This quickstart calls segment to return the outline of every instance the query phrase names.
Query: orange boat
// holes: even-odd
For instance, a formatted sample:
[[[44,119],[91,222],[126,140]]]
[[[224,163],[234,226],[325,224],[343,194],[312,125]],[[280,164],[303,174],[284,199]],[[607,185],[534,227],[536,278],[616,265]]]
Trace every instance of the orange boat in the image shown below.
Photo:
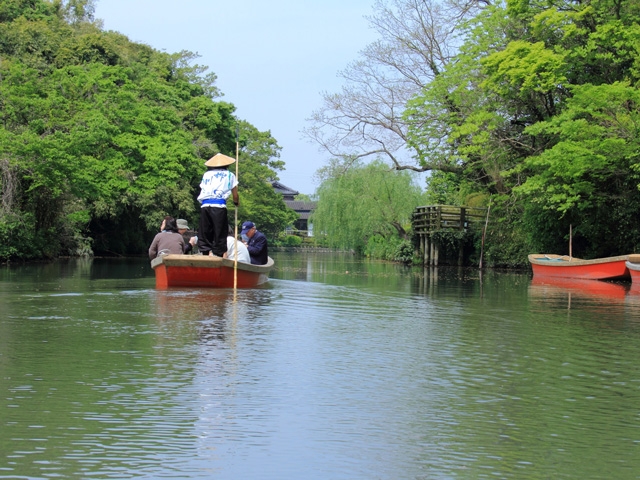
[[[532,254],[527,257],[532,267],[534,276],[543,276],[573,278],[596,280],[619,279],[626,279],[630,278],[630,273],[626,263],[629,256],[625,255],[588,260],[581,259],[564,255],[544,254]]]
[[[234,260],[218,257],[198,255],[188,255],[170,254],[158,257],[151,261],[151,267],[155,270],[156,282],[156,288],[161,289],[174,287],[234,288]],[[254,288],[268,281],[268,275],[274,264],[273,259],[269,258],[267,265],[254,265],[241,262],[237,262],[237,288]]]
[[[640,287],[640,254],[632,254],[628,255],[628,259],[626,263],[626,266],[629,270],[632,281],[632,283],[636,289]]]

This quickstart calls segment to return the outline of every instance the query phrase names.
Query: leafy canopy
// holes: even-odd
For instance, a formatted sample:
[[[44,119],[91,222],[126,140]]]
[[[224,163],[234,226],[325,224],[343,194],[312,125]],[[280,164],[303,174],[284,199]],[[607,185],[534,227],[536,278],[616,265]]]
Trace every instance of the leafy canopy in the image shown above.
[[[235,157],[237,139],[240,146],[240,189],[242,216],[255,219],[268,232],[282,231],[294,215],[273,192],[269,183],[285,165],[279,158],[280,148],[268,132],[260,132],[248,122],[236,118],[234,105],[220,100],[214,74],[206,74],[206,68],[193,63],[197,56],[189,52],[167,54],[130,41],[119,33],[102,31],[99,23],[93,21],[93,5],[90,0],[48,1],[40,0],[9,0],[0,4],[0,162],[2,173],[2,202],[0,212],[0,258],[46,256],[95,252],[124,254],[144,252],[164,216],[168,214],[197,223],[199,185],[206,159],[219,152]]]

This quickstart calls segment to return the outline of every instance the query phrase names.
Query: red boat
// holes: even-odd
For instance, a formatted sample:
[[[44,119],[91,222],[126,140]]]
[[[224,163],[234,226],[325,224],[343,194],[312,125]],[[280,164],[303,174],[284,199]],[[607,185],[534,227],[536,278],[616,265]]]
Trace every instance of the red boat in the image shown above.
[[[532,267],[534,276],[547,276],[597,280],[618,279],[626,279],[630,278],[630,273],[626,263],[629,256],[625,255],[588,260],[581,259],[564,255],[544,254],[532,254],[527,257]]]
[[[234,260],[218,257],[199,255],[186,255],[172,254],[160,256],[151,261],[151,267],[155,270],[156,282],[156,288],[161,289],[172,287],[234,288]],[[274,264],[273,259],[269,258],[267,265],[254,265],[241,262],[237,262],[237,275],[236,284],[237,288],[254,288],[268,281],[268,275]]]
[[[626,267],[628,268],[632,280],[632,284],[636,289],[640,288],[640,254],[632,254],[628,255],[628,259],[626,263]]]

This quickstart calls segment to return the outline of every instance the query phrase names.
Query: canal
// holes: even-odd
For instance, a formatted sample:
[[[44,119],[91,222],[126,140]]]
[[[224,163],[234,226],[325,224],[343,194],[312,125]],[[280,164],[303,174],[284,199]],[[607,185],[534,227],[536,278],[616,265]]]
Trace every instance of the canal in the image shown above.
[[[640,479],[640,295],[624,284],[606,284],[590,289],[533,281],[528,272],[483,272],[474,269],[406,267],[331,253],[275,253],[276,269],[266,287],[251,290],[155,289],[153,273],[145,259],[95,259],[0,267],[0,478],[116,478],[326,479],[572,478]]]

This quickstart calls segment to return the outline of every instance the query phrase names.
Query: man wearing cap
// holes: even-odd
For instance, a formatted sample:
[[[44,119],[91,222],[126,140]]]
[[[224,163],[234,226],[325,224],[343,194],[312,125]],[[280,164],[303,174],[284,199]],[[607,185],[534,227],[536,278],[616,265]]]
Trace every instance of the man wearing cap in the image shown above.
[[[198,230],[199,236],[197,244],[200,252],[204,255],[214,255],[222,257],[227,250],[227,243],[228,221],[226,202],[227,198],[232,195],[234,204],[239,206],[239,199],[237,187],[238,183],[235,175],[226,168],[235,162],[235,159],[219,153],[204,163],[207,169],[202,178],[200,185],[201,190],[198,200],[201,204],[201,211]]]
[[[184,219],[177,219],[177,224],[178,232],[183,236],[184,244],[184,254],[188,254],[192,252],[193,248],[196,244],[197,240],[197,236],[193,235],[187,231],[189,230],[188,222]]]
[[[268,260],[268,253],[267,240],[264,234],[257,230],[253,222],[247,221],[242,224],[241,235],[247,238],[246,244],[250,255],[252,264],[261,265],[267,264]]]

